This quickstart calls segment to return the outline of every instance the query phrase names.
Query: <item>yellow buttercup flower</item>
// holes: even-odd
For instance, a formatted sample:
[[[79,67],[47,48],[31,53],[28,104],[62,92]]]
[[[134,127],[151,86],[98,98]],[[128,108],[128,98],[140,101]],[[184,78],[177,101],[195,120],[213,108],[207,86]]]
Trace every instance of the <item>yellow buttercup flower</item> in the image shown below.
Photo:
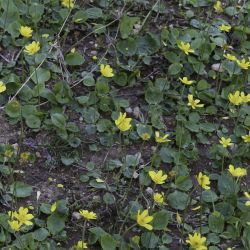
[[[169,139],[168,140],[169,134],[165,134],[164,136],[161,136],[159,131],[156,131],[155,134],[155,141],[158,143],[164,143],[172,141]]]
[[[164,143],[172,141],[168,139],[169,135],[170,134],[166,134],[163,136],[161,136],[159,131],[156,131],[155,134],[155,141],[158,143]]]
[[[196,175],[196,178],[199,184],[203,189],[208,190],[210,189],[210,180],[208,176],[207,175],[203,175],[200,171],[197,177]]]
[[[13,156],[14,152],[13,150],[9,149],[8,149],[4,152],[4,156],[8,158],[11,158]]]
[[[2,92],[6,91],[6,86],[1,80],[0,83],[0,93],[4,93]]]
[[[194,53],[194,51],[191,47],[190,43],[184,43],[182,40],[178,45],[179,49],[181,50],[187,55],[190,53]]]
[[[199,105],[200,101],[199,99],[195,99],[194,101],[193,96],[192,94],[188,94],[188,106],[191,106],[193,110],[194,109],[204,107],[204,104],[200,104]]]
[[[61,3],[63,7],[69,8],[73,8],[74,6],[74,0],[61,0]]]
[[[153,198],[155,203],[160,204],[160,205],[164,203],[164,193],[163,192],[159,193],[155,192],[157,193],[154,193]]]
[[[221,1],[216,1],[216,2],[213,7],[214,7],[215,11],[218,13],[222,13],[223,11],[222,5]]]
[[[30,153],[28,152],[22,152],[20,155],[20,160],[21,158],[22,162],[27,162],[28,161],[30,157]]]
[[[146,141],[150,139],[151,135],[150,137],[150,134],[146,133],[144,133],[141,135],[139,136],[143,139],[142,140]]]
[[[117,127],[118,128],[122,131],[124,132],[130,129],[132,125],[131,124],[132,118],[126,118],[126,114],[127,116],[126,111],[124,114],[121,112],[120,111],[118,119],[115,120],[115,123]]]
[[[59,183],[58,185],[57,183],[57,187],[60,188],[64,188],[64,185]]]
[[[233,94],[234,93],[231,93],[228,95],[229,101],[233,104],[237,106],[241,104],[242,102],[242,96],[241,98],[240,93],[241,92],[237,91]]]
[[[137,214],[137,222],[140,226],[144,227],[149,230],[152,230],[153,228],[153,226],[149,224],[153,219],[153,216],[149,216],[148,210],[144,210],[141,214],[140,211],[140,209]]]
[[[28,38],[32,37],[33,30],[29,27],[27,26],[21,26],[19,30],[20,33],[23,37]]]
[[[187,85],[191,85],[194,81],[190,80],[189,81],[187,77],[182,77],[184,78],[179,78],[179,79],[183,84]]]
[[[176,220],[179,225],[182,223],[182,219],[179,213],[178,212],[177,210],[176,216]]]
[[[248,134],[249,135],[246,135],[242,136],[242,140],[243,139],[245,143],[250,143],[250,130]]]
[[[243,104],[244,103],[250,102],[250,94],[248,94],[246,95],[243,91],[242,93],[241,91],[240,96]]]
[[[237,177],[242,177],[247,175],[247,170],[244,168],[238,167],[236,168],[231,164],[230,163],[228,171],[230,172],[232,176]]]
[[[55,211],[57,207],[57,203],[55,201],[51,206],[50,210],[52,213],[55,212]]]
[[[45,34],[47,33],[43,34],[42,33],[42,38],[48,39],[49,38],[49,34]]]
[[[221,31],[230,32],[231,28],[231,26],[229,25],[225,25],[223,24],[219,26],[219,28]]]
[[[100,67],[101,74],[105,77],[109,78],[114,76],[113,71],[113,70],[110,65],[107,65],[101,64]]]
[[[243,60],[238,60],[236,61],[239,67],[245,70],[247,70],[250,66],[250,61],[246,61],[246,59],[241,59]]]
[[[219,141],[221,145],[225,148],[227,148],[229,146],[233,145],[231,138],[220,137],[222,138],[219,140]]]
[[[24,52],[31,56],[32,55],[36,54],[40,49],[40,42],[33,41],[33,42],[25,46],[25,48]]]
[[[206,237],[202,237],[200,233],[194,233],[194,235],[189,234],[188,236],[189,236],[187,240],[186,239],[186,243],[188,243],[193,250],[207,250],[207,247],[205,246],[206,242]]]
[[[35,217],[33,215],[28,213],[28,208],[20,207],[17,214],[17,212],[15,212],[13,213],[15,218],[19,221],[21,225],[32,225],[34,224],[30,221]]]
[[[231,61],[235,61],[236,63],[237,59],[236,56],[233,55],[228,53],[229,54],[225,54],[222,56]]]
[[[247,201],[246,201],[245,205],[248,206],[250,206],[250,194],[248,192],[244,192],[244,196],[249,200]]]
[[[22,225],[23,224],[19,223],[19,221],[15,220],[10,221],[9,219],[8,222],[8,223],[13,231],[19,231]]]
[[[86,219],[89,220],[96,220],[97,218],[97,217],[96,213],[92,212],[93,211],[83,210],[79,210],[80,215]]]
[[[160,184],[158,185],[164,184],[168,176],[165,173],[164,175],[162,170],[158,170],[160,171],[149,171],[149,175],[152,180],[155,184]]]
[[[83,241],[78,241],[76,245],[74,247],[75,250],[80,250],[89,248],[87,246],[87,245],[88,244]]]

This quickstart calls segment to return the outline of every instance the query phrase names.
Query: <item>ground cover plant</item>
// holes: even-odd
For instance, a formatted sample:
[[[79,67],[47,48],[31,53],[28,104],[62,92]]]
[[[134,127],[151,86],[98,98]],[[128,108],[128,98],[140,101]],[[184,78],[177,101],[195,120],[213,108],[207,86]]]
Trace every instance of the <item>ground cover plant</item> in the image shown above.
[[[106,250],[119,249],[172,249],[211,250],[250,249],[250,193],[249,189],[250,137],[250,66],[249,43],[250,0],[168,0],[0,0],[0,227],[0,248],[4,250],[15,249],[102,249]]]

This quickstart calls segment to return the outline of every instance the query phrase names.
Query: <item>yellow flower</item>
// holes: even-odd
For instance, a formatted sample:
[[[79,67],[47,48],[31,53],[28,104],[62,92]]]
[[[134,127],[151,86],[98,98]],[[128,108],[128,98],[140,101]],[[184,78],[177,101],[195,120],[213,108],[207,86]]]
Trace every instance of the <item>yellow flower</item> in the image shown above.
[[[42,38],[46,38],[45,39],[49,38],[49,34],[45,34],[47,33],[43,34],[42,33]]]
[[[57,183],[57,187],[60,188],[64,188],[64,185],[59,183],[58,185]]]
[[[33,30],[29,27],[27,26],[21,26],[19,30],[20,34],[24,37],[27,38],[32,37]]]
[[[237,177],[242,177],[247,175],[247,170],[244,168],[239,167],[235,168],[234,167],[231,163],[229,166],[229,167],[228,171],[230,172],[232,176]]]
[[[74,6],[74,0],[61,0],[61,3],[63,7],[69,8],[73,8]]]
[[[113,71],[113,70],[110,65],[107,65],[101,64],[100,67],[101,74],[105,77],[108,77],[109,78],[114,76]]]
[[[149,224],[153,219],[153,216],[149,216],[148,211],[149,210],[145,210],[141,213],[140,214],[140,209],[137,214],[137,222],[140,226],[144,227],[149,230],[152,230],[153,228],[153,226]]]
[[[57,207],[57,203],[56,202],[52,204],[51,207],[50,211],[53,213],[53,211],[54,213]]]
[[[213,6],[216,12],[218,13],[222,13],[223,11],[223,10],[222,6],[221,1],[217,1],[214,5],[215,6]]]
[[[139,245],[140,241],[140,236],[136,235],[131,238],[132,242],[136,244],[137,245]]]
[[[69,51],[73,54],[77,51],[75,50],[77,49],[73,48]]]
[[[8,149],[4,152],[4,156],[8,158],[11,158],[12,157],[14,153],[13,150],[9,149]]]
[[[179,78],[179,79],[183,84],[187,85],[191,85],[194,81],[190,80],[189,81],[187,77],[182,77],[184,78]]]
[[[229,93],[228,97],[230,102],[235,105],[237,106],[241,104],[242,103],[242,99],[240,95],[240,93],[241,92],[237,91],[233,94],[234,93]]]
[[[182,223],[182,219],[179,213],[178,212],[177,210],[176,216],[176,220],[179,225]]]
[[[207,250],[207,249],[206,245],[205,247],[206,239],[205,237],[201,237],[201,234],[199,233],[194,233],[194,235],[189,234],[188,236],[190,237],[186,240],[186,244],[187,242],[191,247],[192,249],[197,250]]]
[[[149,171],[149,175],[152,180],[155,184],[164,184],[166,179],[167,179],[168,176],[165,173],[164,175],[162,170],[158,170],[160,171]]]
[[[199,99],[195,99],[194,101],[193,96],[192,94],[188,94],[188,106],[190,106],[193,108],[191,109],[196,109],[197,107],[199,108],[204,107],[204,104],[200,104],[199,105],[200,101]]]
[[[244,192],[244,196],[249,200],[247,201],[246,201],[245,205],[248,206],[250,206],[250,194],[248,192]]]
[[[239,67],[241,67],[243,69],[247,70],[250,66],[250,61],[246,61],[246,59],[241,59],[243,60],[238,60],[236,61]]]
[[[98,59],[97,56],[93,56],[92,59],[95,61]]]
[[[209,184],[210,186],[210,181],[208,176],[207,175],[203,175],[200,171],[197,177],[196,175],[196,178],[199,184],[203,189],[208,190],[210,189]]]
[[[121,112],[120,111],[118,119],[115,120],[115,123],[117,127],[118,128],[122,131],[124,132],[130,129],[131,127],[131,123],[132,119],[130,118],[126,118],[126,114],[127,116],[126,111],[124,114]]]
[[[231,26],[229,25],[225,25],[223,24],[219,26],[219,28],[221,31],[230,32],[231,28]]]
[[[172,141],[168,139],[169,135],[170,134],[165,134],[164,136],[160,136],[160,132],[158,131],[156,131],[155,134],[155,141],[158,143],[165,143],[170,141]]]
[[[151,135],[150,137],[150,134],[146,133],[144,133],[141,135],[139,136],[143,139],[142,140],[146,141],[150,139]]]
[[[250,94],[248,94],[246,95],[243,91],[242,93],[241,91],[240,96],[243,104],[244,103],[250,102]]]
[[[178,45],[179,49],[181,50],[187,55],[190,53],[194,53],[194,51],[195,50],[191,49],[191,47],[190,43],[184,43],[182,40]]]
[[[28,161],[30,157],[30,153],[28,152],[24,152],[20,154],[20,159],[25,162],[27,162]]]
[[[198,206],[191,209],[193,211],[199,210],[201,207],[202,206]]]
[[[222,144],[223,147],[226,148],[229,146],[233,145],[232,140],[231,142],[231,138],[229,138],[221,137],[221,140],[219,140],[220,144]]]
[[[33,223],[29,220],[31,220],[35,217],[33,215],[28,213],[28,208],[20,207],[17,214],[17,212],[14,212],[14,217],[19,221],[21,225],[33,225]]]
[[[92,212],[93,211],[83,210],[79,210],[80,215],[86,219],[89,220],[96,220],[97,218],[97,217],[96,213]]]
[[[164,202],[164,193],[162,192],[160,193],[154,193],[153,198],[155,203],[159,204],[163,204]]]
[[[83,241],[78,241],[76,245],[74,247],[75,250],[80,250],[89,248],[87,246],[87,245],[88,244]]]
[[[13,231],[19,231],[21,227],[21,226],[23,224],[19,223],[19,221],[15,220],[11,220],[13,221],[8,220],[8,223]]]
[[[225,54],[222,56],[231,61],[237,61],[237,59],[234,55],[227,53],[229,54]]]
[[[33,41],[33,42],[25,46],[25,48],[24,52],[31,56],[32,55],[36,54],[40,49],[40,42]]]
[[[249,135],[246,135],[242,136],[242,140],[243,139],[245,143],[250,143],[250,130],[248,134]]]
[[[6,92],[6,86],[1,80],[0,83],[0,93],[4,92],[5,90]]]

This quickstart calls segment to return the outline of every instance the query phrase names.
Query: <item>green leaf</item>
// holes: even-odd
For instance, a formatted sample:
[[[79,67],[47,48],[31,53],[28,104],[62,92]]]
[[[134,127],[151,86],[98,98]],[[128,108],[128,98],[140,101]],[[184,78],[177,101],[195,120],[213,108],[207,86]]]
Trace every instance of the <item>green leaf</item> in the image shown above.
[[[211,214],[210,214],[208,219],[209,229],[213,232],[218,233],[222,233],[224,229],[224,217],[217,211],[216,211]]]
[[[84,110],[83,115],[83,117],[86,123],[93,124],[97,122],[100,116],[99,112],[93,107],[91,107],[89,108]]]
[[[50,215],[47,220],[47,226],[49,231],[52,235],[56,235],[57,234],[63,230],[65,226],[65,219],[66,219],[65,217],[58,214],[58,213],[54,213]]]
[[[117,243],[115,239],[109,234],[104,234],[106,235],[102,235],[101,238],[101,245],[103,250],[115,250],[117,246]]]
[[[117,46],[118,51],[120,51],[123,55],[128,56],[133,56],[136,52],[137,48],[137,44],[135,39],[129,37],[128,39],[119,41],[116,46]]]
[[[153,86],[149,86],[146,90],[145,93],[145,97],[146,101],[150,104],[156,104],[160,103],[163,99],[163,92],[158,88]]]
[[[48,229],[47,231],[45,228],[39,228],[41,229],[36,229],[38,230],[34,231],[34,239],[38,241],[44,241],[49,235]]]
[[[43,83],[49,80],[51,76],[50,71],[47,69],[40,68],[36,70],[33,68],[32,67],[31,72],[35,72],[34,73],[31,78],[34,83],[37,84]]]
[[[239,190],[239,187],[232,177],[228,175],[222,174],[218,179],[218,189],[221,194],[228,196],[232,194],[236,194]]]
[[[8,116],[12,118],[17,118],[21,116],[21,106],[19,102],[15,100],[13,101],[12,101],[8,103],[7,104],[5,108],[5,111]]]
[[[151,55],[157,52],[160,48],[160,37],[157,35],[150,33],[149,32],[146,36],[140,37],[138,38],[137,45],[138,49],[138,53],[140,56],[144,56]]]
[[[59,128],[64,128],[66,124],[66,120],[64,115],[60,113],[53,113],[51,116],[51,120],[53,125]]]
[[[182,69],[183,65],[179,63],[174,63],[170,65],[168,69],[168,73],[171,75],[175,75],[179,74]]]
[[[111,205],[109,204],[114,204],[115,202],[115,198],[113,194],[109,193],[105,193],[105,196],[104,194],[103,199],[105,203]]]
[[[165,230],[168,224],[169,220],[171,217],[170,213],[168,213],[170,212],[166,210],[162,210],[158,212],[153,214],[153,219],[154,217],[152,225],[154,230]]]
[[[97,19],[103,16],[102,9],[94,7],[93,8],[89,8],[85,10],[85,13],[88,19]]]
[[[176,145],[181,147],[185,147],[189,145],[191,141],[191,136],[189,132],[190,131],[188,131],[184,128],[180,126],[177,126],[176,131]]]
[[[32,20],[34,23],[38,23],[41,19],[44,12],[44,5],[42,4],[40,4],[36,2],[31,2],[29,5],[29,14],[30,16],[31,14]]]
[[[204,202],[208,202],[208,203],[212,202],[216,202],[218,200],[218,196],[217,195],[214,191],[210,190],[206,190],[202,192],[202,197],[201,197]]]
[[[30,196],[32,192],[33,191],[32,186],[29,185],[23,182],[17,181],[12,184],[11,183],[10,189],[10,193],[14,195],[15,197],[20,198],[24,198]]]
[[[174,191],[174,192],[169,194],[167,198],[169,203],[171,207],[177,210],[184,210],[187,206],[188,205],[190,200],[189,196],[185,193],[178,191]]]
[[[156,249],[159,239],[159,237],[155,234],[151,232],[146,232],[141,235],[141,242],[143,247],[151,249]]]
[[[37,129],[40,128],[41,124],[41,122],[40,118],[34,115],[30,115],[26,117],[25,122],[28,127],[33,129]]]
[[[119,27],[121,35],[122,38],[125,39],[129,37],[129,36],[132,32],[134,24],[138,22],[140,19],[137,17],[130,17],[126,15],[125,15],[121,18],[120,22]]]
[[[77,52],[73,52],[75,53],[70,53],[66,55],[65,60],[68,65],[73,66],[77,66],[82,65],[85,61],[84,57]]]

